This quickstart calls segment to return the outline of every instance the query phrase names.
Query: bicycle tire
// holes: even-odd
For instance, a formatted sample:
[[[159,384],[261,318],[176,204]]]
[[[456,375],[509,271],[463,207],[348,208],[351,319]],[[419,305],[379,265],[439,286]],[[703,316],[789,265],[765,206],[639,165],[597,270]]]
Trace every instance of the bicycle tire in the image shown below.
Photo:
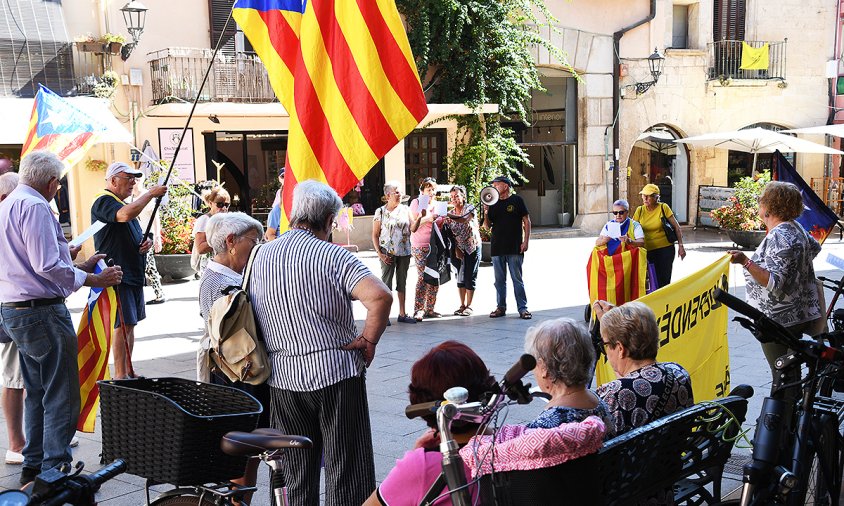
[[[216,506],[215,502],[207,498],[203,498],[195,494],[184,494],[186,495],[172,496],[159,499],[152,502],[149,506]]]
[[[837,418],[827,415],[821,415],[817,434],[816,450],[812,456],[812,462],[807,482],[806,493],[803,504],[807,506],[829,506],[832,502],[832,496],[840,494],[842,475],[842,461],[840,453],[842,448]],[[833,476],[824,479],[821,469],[821,465],[832,472]],[[832,479],[832,491],[828,485],[828,479]]]

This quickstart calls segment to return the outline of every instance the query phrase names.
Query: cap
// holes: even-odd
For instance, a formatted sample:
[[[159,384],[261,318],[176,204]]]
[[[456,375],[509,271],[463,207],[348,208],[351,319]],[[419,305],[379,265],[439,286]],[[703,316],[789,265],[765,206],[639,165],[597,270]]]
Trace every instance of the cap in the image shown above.
[[[640,192],[640,195],[649,195],[660,194],[660,190],[658,186],[654,184],[646,184]]]
[[[507,184],[509,186],[513,186],[513,182],[506,176],[501,176],[495,177],[492,181],[492,183],[498,182],[502,182]]]
[[[278,177],[282,177],[285,175],[286,167],[287,166],[282,166],[278,171]]]
[[[121,173],[125,173],[135,177],[139,177],[144,174],[140,171],[132,168],[128,165],[126,163],[117,161],[110,164],[107,169],[105,179],[108,179]]]

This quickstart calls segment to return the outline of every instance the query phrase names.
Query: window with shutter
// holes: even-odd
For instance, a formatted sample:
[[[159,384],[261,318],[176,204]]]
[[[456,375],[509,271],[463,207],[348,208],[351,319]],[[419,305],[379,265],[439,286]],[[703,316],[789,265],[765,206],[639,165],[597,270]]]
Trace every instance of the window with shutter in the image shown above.
[[[210,24],[210,47],[214,49],[222,33],[224,33],[224,37],[220,51],[227,53],[242,52],[246,51],[251,52],[252,48],[247,39],[243,36],[243,32],[233,19],[229,23],[227,28],[226,23],[235,0],[209,0]]]
[[[745,22],[746,0],[714,0],[713,31],[713,41],[730,40],[744,40],[745,34]]]

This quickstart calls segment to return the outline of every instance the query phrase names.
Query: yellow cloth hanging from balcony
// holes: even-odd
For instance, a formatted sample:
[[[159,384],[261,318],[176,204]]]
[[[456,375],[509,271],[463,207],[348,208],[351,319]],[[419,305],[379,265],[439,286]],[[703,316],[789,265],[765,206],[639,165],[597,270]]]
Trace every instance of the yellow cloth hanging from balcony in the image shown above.
[[[743,70],[767,70],[769,67],[769,44],[765,43],[762,47],[754,48],[749,45],[745,42],[742,42],[742,53],[740,69]]]

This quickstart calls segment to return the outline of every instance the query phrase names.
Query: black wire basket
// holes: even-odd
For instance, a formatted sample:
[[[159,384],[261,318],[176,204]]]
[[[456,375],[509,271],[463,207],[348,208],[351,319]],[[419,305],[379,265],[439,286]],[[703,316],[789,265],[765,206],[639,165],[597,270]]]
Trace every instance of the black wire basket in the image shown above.
[[[161,483],[180,485],[194,485],[226,481],[243,475],[247,458],[225,455],[220,449],[220,442],[223,435],[231,431],[252,431],[256,426],[263,407],[253,396],[234,388],[176,378],[166,377],[103,381],[98,382],[101,398],[103,461],[122,459],[128,464],[128,472]]]

